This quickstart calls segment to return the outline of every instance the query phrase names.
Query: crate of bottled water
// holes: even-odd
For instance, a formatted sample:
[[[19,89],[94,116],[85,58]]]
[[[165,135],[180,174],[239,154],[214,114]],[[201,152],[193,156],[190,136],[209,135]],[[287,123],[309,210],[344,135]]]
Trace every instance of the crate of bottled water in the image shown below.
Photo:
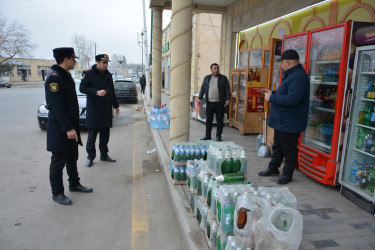
[[[152,110],[150,112],[150,126],[155,129],[169,129],[170,127],[170,112],[166,104],[159,107],[158,106],[154,106]]]
[[[207,154],[208,167],[214,176],[222,175],[223,174],[236,173],[247,174],[247,165],[246,152],[244,147],[241,147],[236,144],[232,142],[212,142],[209,146]]]

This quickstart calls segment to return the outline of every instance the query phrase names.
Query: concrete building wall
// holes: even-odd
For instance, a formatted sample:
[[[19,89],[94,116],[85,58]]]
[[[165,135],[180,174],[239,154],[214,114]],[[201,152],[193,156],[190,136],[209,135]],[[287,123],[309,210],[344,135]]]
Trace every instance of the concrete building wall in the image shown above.
[[[210,65],[213,63],[220,63],[220,52],[221,30],[222,14],[202,13],[193,15],[193,25],[192,58],[192,66],[191,89],[192,94],[199,92],[203,80],[206,75],[210,74]]]

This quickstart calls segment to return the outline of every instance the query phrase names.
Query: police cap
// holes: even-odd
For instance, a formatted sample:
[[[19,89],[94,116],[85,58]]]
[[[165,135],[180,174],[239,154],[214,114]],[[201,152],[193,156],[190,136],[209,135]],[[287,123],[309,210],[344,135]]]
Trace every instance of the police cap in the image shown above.
[[[102,61],[106,61],[110,62],[109,57],[107,54],[99,54],[95,56],[95,59],[97,62]]]
[[[68,58],[73,57],[79,59],[79,57],[75,56],[75,53],[73,48],[71,47],[59,47],[61,48],[57,48],[53,49],[53,56],[56,58]]]

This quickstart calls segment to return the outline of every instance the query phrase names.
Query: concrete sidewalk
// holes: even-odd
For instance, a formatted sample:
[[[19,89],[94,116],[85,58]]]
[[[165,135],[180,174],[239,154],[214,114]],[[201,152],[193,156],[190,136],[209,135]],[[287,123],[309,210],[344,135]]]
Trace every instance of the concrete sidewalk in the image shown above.
[[[323,185],[308,177],[296,169],[292,182],[286,185],[297,198],[297,208],[303,216],[304,227],[303,232],[303,238],[300,249],[375,249],[375,217],[369,214],[340,194],[339,189]],[[186,186],[174,185],[169,181],[169,129],[159,130],[151,128],[154,141],[157,147],[158,156],[166,177],[168,180],[170,193],[175,207],[177,216],[180,220],[180,225],[190,249],[209,249],[203,232],[199,227],[198,223],[193,214],[189,203],[190,197],[190,193]],[[248,175],[256,189],[260,186],[279,186],[276,182],[277,177],[260,177],[256,174],[265,169],[268,165],[270,158],[260,158],[256,156],[256,135],[251,135],[241,136],[237,129],[225,126],[222,137],[224,141],[232,141],[246,148],[246,153],[248,164]],[[202,122],[190,119],[190,141],[197,141],[204,136],[205,124]],[[162,104],[169,104],[169,98],[163,92],[162,97]],[[147,117],[149,115],[150,107],[145,105]],[[212,132],[213,136],[216,132],[216,127],[214,127]]]

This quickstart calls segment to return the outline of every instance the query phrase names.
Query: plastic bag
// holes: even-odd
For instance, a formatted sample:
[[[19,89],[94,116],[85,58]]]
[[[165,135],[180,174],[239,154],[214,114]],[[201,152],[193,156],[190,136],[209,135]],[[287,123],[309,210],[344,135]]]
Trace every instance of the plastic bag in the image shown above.
[[[297,207],[297,200],[293,193],[289,191],[289,187],[259,187],[258,190],[258,195],[264,198],[269,197],[272,201],[274,206],[278,203],[282,203],[286,206],[296,209]]]
[[[289,207],[287,207],[280,203],[279,202],[276,206],[266,209],[264,213],[260,219],[257,223],[255,229],[255,249],[289,249],[293,249],[298,250],[300,244],[302,240],[303,221],[302,216],[299,211]]]
[[[245,195],[238,196],[236,207],[235,206],[233,229],[233,233],[244,246],[254,248],[255,244],[255,226],[257,222],[261,217],[266,209],[272,206],[271,200],[260,197],[253,194],[249,194]]]

